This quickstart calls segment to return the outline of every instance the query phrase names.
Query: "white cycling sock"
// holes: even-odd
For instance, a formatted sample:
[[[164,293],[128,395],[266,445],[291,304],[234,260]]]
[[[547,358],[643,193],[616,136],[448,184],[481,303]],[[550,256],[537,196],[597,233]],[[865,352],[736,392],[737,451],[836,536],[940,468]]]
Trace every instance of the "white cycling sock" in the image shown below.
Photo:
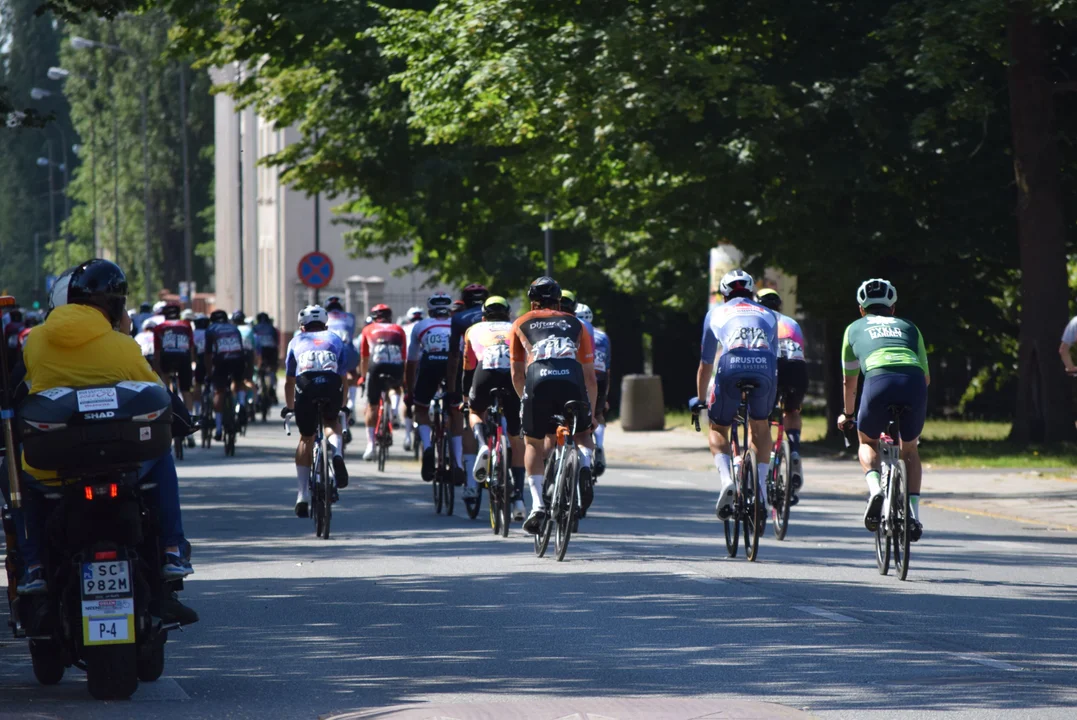
[[[394,418],[399,418],[400,413],[401,397],[399,393],[391,393],[391,403],[393,415]]]
[[[453,436],[451,439],[453,452],[457,466],[463,469],[464,465],[463,454],[463,440],[462,436]]]
[[[595,442],[598,447],[604,447],[604,437],[606,429],[606,424],[601,424],[596,427],[594,431],[595,438]]]
[[[721,453],[714,454],[714,461],[722,482],[723,487],[733,483],[732,472],[732,459],[729,454]]]
[[[882,493],[879,471],[871,470],[865,474],[865,480],[871,495],[877,495]]]
[[[474,436],[480,448],[486,445],[484,424],[480,422],[475,424],[472,428]]]
[[[769,462],[757,462],[758,472],[758,481],[760,497],[765,503],[767,502],[766,485],[766,481],[769,470]]]
[[[592,463],[592,449],[584,447],[579,447],[580,464],[581,468],[590,468]]]
[[[375,428],[369,425],[366,429],[367,436],[369,445],[372,446],[375,444]]]
[[[338,434],[334,433],[327,438],[327,442],[332,449],[334,456],[342,456],[342,437]]]
[[[296,465],[297,485],[298,493],[305,498],[309,497],[309,484],[311,473],[311,467]]]
[[[349,397],[348,406],[354,410],[356,406],[357,387],[353,385],[349,388]]]
[[[913,519],[919,522],[919,503],[920,497],[918,494],[914,495],[910,494],[909,499],[911,514]]]
[[[463,457],[464,465],[467,476],[467,487],[476,487],[477,483],[474,477],[474,466],[476,458],[476,454],[465,454]]]
[[[529,475],[527,478],[531,493],[532,499],[532,511],[544,509],[545,505],[542,494],[543,475]]]
[[[431,447],[431,440],[432,430],[429,425],[419,425],[418,430],[424,451]]]

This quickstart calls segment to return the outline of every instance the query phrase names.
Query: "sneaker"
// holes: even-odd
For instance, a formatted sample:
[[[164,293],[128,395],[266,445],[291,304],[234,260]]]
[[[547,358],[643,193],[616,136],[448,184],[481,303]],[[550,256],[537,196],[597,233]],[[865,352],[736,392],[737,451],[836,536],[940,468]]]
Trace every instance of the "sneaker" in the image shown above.
[[[488,446],[484,445],[479,448],[473,468],[473,474],[476,481],[480,483],[485,482],[488,474],[488,464],[490,456],[490,450]]]
[[[188,625],[198,622],[199,617],[196,611],[179,601],[177,593],[173,591],[168,593],[165,597],[159,600],[152,600],[150,604],[150,613],[158,617],[166,624],[177,622],[181,625]]]
[[[169,580],[181,579],[193,573],[190,563],[186,562],[181,555],[169,552],[165,552],[165,562],[162,568],[162,577]]]
[[[479,496],[478,490],[478,486],[474,487],[465,487],[463,493],[463,497],[465,500],[474,500]]]
[[[348,487],[349,477],[342,455],[333,455],[332,459],[332,463],[336,487],[340,488],[344,488]]]
[[[295,505],[295,513],[298,518],[309,518],[309,498],[299,496]]]
[[[25,572],[16,589],[19,595],[24,595],[43,594],[47,593],[47,583],[45,577],[45,572],[43,567],[37,566]]]
[[[526,513],[526,509],[522,500],[516,499],[512,504],[512,521],[523,521]]]
[[[603,447],[596,447],[594,450],[594,478],[600,477],[604,474],[606,467],[606,462]]]
[[[428,447],[423,452],[422,460],[421,477],[424,482],[431,482],[434,480],[435,472],[435,455],[433,447]]]
[[[868,500],[864,515],[864,526],[870,532],[876,532],[880,519],[881,511],[884,498],[881,492],[871,495]]]
[[[584,515],[592,503],[594,498],[594,491],[592,477],[592,469],[589,467],[582,467],[579,472],[579,485],[581,504],[581,510]]]
[[[524,523],[523,528],[527,533],[534,535],[540,531],[547,516],[545,509],[537,509],[532,511]]]
[[[735,484],[731,482],[723,487],[719,498],[715,507],[715,511],[718,518],[722,520],[728,519],[732,516],[733,508],[733,504],[735,497]]]
[[[911,542],[916,542],[921,539],[923,530],[922,524],[914,518],[909,518],[909,538]]]
[[[365,450],[362,457],[363,460],[368,462],[373,460],[375,452],[375,447],[372,445],[368,445]]]

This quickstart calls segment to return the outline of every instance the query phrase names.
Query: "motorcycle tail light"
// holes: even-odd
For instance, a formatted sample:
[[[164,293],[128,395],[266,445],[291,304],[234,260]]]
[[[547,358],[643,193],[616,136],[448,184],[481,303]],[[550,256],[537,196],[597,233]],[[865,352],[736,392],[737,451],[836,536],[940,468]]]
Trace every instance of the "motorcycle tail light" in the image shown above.
[[[88,500],[93,500],[93,489],[88,486],[84,488],[85,498]]]
[[[109,486],[109,493],[111,498],[116,498],[118,494],[118,485],[114,483]]]
[[[117,560],[117,552],[113,550],[114,551],[99,551],[94,553],[94,561]]]

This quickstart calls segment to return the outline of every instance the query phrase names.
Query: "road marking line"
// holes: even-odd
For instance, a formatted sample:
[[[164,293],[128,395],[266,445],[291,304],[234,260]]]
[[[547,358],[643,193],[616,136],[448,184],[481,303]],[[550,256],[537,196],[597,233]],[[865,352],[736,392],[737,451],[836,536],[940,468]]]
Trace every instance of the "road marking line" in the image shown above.
[[[953,654],[956,658],[1000,670],[1011,672],[1023,670],[1019,666],[1003,661],[976,655],[964,654]]]
[[[686,570],[679,573],[680,576],[690,580],[707,584],[713,584],[717,585],[726,584],[723,580],[694,571]]]
[[[850,622],[859,623],[861,621],[853,617],[814,606],[794,606],[794,609],[803,612],[834,621],[841,622]]]
[[[1034,519],[1021,516],[966,508],[951,505],[931,500],[924,500],[922,505],[946,511],[973,515],[1016,522],[1027,523],[1051,528],[1064,530],[1068,532],[1077,532],[1077,526]]]

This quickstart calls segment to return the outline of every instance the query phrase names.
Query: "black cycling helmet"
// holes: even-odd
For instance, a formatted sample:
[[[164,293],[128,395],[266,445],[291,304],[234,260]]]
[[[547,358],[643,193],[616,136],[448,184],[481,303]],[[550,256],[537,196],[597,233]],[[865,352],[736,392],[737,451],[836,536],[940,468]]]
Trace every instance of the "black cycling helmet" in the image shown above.
[[[50,295],[50,310],[68,304],[78,304],[96,307],[104,312],[113,326],[117,326],[124,313],[128,286],[126,275],[119,266],[110,261],[102,259],[91,259],[62,274],[57,280]]]
[[[567,290],[562,290],[559,306],[561,311],[571,314],[575,314],[578,304],[575,292]]]
[[[490,295],[489,290],[481,284],[473,283],[464,287],[461,293],[461,299],[468,308],[474,307],[482,304]]]
[[[269,323],[270,319],[269,315],[265,312],[259,312],[256,316],[256,323]]]
[[[561,298],[561,289],[558,283],[552,278],[548,276],[542,276],[533,281],[528,290],[528,297],[530,301],[538,304],[542,307],[549,308],[556,308]]]
[[[246,317],[242,310],[236,310],[231,316],[231,322],[236,325],[240,325],[244,323],[246,319]]]
[[[162,310],[161,314],[168,320],[176,320],[180,319],[181,313],[182,311],[179,305],[174,303],[168,303]]]
[[[196,316],[193,322],[194,328],[204,330],[208,328],[210,324],[210,318],[201,314]]]
[[[217,309],[212,311],[209,317],[210,322],[214,324],[229,323],[229,316],[226,310],[221,309]]]
[[[152,307],[151,303],[147,302],[142,302],[139,307],[139,313],[148,313],[152,312]]]
[[[339,296],[331,296],[325,300],[324,308],[328,311],[344,311],[344,306]]]
[[[765,288],[758,291],[757,296],[757,302],[765,307],[777,312],[781,310],[782,304],[782,299],[780,295],[775,289]]]

